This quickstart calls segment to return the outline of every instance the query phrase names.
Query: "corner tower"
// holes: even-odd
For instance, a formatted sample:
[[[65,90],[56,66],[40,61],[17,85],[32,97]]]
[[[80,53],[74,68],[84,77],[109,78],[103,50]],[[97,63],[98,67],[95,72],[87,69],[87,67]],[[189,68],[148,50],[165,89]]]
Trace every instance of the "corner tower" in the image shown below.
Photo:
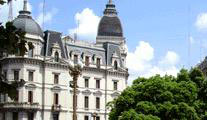
[[[19,14],[17,18],[15,19],[14,19],[13,23],[16,28],[17,26],[17,28],[22,30],[28,34],[32,35],[36,37],[40,37],[43,38],[43,32],[39,24],[32,18],[31,13],[27,8],[28,2],[27,0],[24,0],[23,9],[24,10],[19,11]]]
[[[116,10],[115,4],[111,1],[113,0],[109,0],[104,11],[104,14],[101,20],[100,21],[98,28],[96,43],[96,44],[101,46],[106,42],[111,42],[119,44],[121,44],[125,43],[125,40],[123,36],[123,31],[120,19],[119,20],[118,14]]]
[[[20,29],[26,33],[25,38],[26,41],[33,43],[34,47],[35,48],[31,50],[26,53],[26,56],[34,58],[36,58],[41,55],[41,50],[43,49],[44,43],[44,35],[42,30],[39,24],[32,18],[31,13],[28,9],[27,7],[28,5],[28,0],[23,0],[23,10],[19,11],[19,15],[13,20],[13,24],[16,28]]]

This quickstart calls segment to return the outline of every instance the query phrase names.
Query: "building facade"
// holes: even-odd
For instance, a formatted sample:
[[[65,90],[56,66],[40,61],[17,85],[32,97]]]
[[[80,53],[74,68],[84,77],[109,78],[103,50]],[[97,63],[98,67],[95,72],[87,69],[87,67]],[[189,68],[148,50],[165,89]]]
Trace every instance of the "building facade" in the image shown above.
[[[205,76],[207,76],[207,57],[205,57],[205,58],[202,62],[197,65],[198,68],[202,71]]]
[[[72,89],[69,82],[73,80],[69,73],[68,64],[70,61],[77,63],[80,59],[84,65],[82,73],[78,80],[77,105],[77,120],[108,120],[109,109],[107,109],[106,104],[121,94],[120,93],[127,87],[128,74],[128,70],[126,67],[126,60],[127,52],[125,46],[125,39],[123,35],[123,30],[114,5],[111,0],[107,4],[102,18],[99,24],[97,38],[94,44],[72,39],[70,36],[64,36],[59,32],[47,30],[44,33],[41,28],[31,16],[31,14],[27,9],[27,0],[24,0],[24,5],[23,10],[19,12],[19,15],[13,22],[16,27],[25,31],[26,32],[25,39],[28,41],[33,43],[34,49],[28,51],[24,57],[21,57],[17,55],[2,55],[0,62],[2,66],[2,72],[9,81],[19,80],[23,79],[27,82],[23,87],[18,90],[17,100],[11,100],[8,95],[0,94],[0,120],[72,120],[73,112],[73,87]]]

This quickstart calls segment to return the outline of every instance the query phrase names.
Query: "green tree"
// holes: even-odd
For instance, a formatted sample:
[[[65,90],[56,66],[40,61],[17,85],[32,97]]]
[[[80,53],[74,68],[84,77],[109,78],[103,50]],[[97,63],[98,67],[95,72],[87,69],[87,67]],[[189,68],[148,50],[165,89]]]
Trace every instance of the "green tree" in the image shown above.
[[[27,51],[26,45],[30,46],[29,47],[29,49],[33,49],[34,47],[31,42],[28,42],[24,40],[25,32],[21,31],[21,30],[16,28],[13,24],[12,22],[7,22],[4,26],[0,24],[0,52],[4,54],[13,54],[18,56],[22,56],[23,57]],[[8,83],[8,82],[4,75],[2,75],[1,60],[0,62],[0,93],[7,94],[11,99],[15,99],[17,94],[17,88],[18,88],[25,84],[24,80],[17,81],[11,82],[13,83]]]
[[[178,73],[177,77],[170,76],[166,75],[167,76],[162,77],[158,75],[148,78],[139,78],[134,81],[132,85],[124,90],[119,97],[110,103],[111,113],[110,111],[109,118],[111,120],[169,120],[203,120],[207,118],[207,102],[206,104],[207,96],[207,79],[206,81],[203,74],[198,68],[194,68],[189,71],[184,69],[183,69]]]
[[[2,5],[6,3],[4,0],[0,0],[0,5]],[[13,0],[7,0],[7,4],[8,3]]]

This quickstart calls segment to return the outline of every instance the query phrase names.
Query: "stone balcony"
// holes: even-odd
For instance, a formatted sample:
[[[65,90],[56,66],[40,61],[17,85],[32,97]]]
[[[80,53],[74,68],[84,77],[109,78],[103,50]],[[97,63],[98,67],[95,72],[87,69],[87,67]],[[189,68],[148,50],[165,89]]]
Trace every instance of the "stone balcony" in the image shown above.
[[[39,103],[30,103],[24,102],[26,103],[12,102],[9,102],[5,103],[0,103],[0,111],[5,111],[3,112],[7,111],[16,112],[22,111],[31,112],[35,112],[39,110],[40,108],[40,107]]]
[[[61,110],[61,105],[53,105],[52,108],[52,112],[61,112],[62,108]]]

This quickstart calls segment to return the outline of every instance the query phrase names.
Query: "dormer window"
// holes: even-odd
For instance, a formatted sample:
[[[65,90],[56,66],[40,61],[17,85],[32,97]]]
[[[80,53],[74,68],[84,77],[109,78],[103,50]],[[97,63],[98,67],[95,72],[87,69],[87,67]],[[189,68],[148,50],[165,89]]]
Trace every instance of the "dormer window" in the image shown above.
[[[96,63],[97,61],[97,68],[100,68],[101,63],[101,59],[99,58],[98,57]]]
[[[78,64],[78,55],[74,55],[74,64]]]
[[[89,56],[86,56],[85,59],[85,65],[88,66],[89,66],[90,62],[89,64]]]
[[[117,70],[118,70],[118,65],[117,61],[114,61],[114,69]]]
[[[59,54],[56,50],[55,55],[55,62],[59,62]]]

